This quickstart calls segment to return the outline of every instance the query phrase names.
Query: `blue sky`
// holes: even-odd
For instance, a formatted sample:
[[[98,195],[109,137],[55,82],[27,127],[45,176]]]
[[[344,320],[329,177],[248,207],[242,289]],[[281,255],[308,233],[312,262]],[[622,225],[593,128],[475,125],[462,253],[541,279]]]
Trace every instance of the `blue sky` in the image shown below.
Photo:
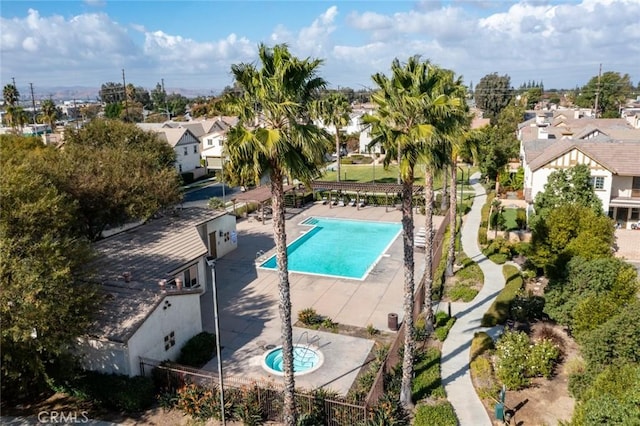
[[[510,75],[513,86],[532,80],[543,81],[546,88],[571,88],[583,85],[598,72],[599,63],[603,63],[603,70],[629,73],[635,85],[640,78],[640,0],[526,1],[457,0],[443,1],[114,1],[104,0],[70,1],[3,1],[0,6],[0,76],[2,86],[15,77],[19,90],[32,82],[36,87],[81,86],[98,87],[106,81],[122,81],[121,70],[126,69],[127,82],[150,88],[163,78],[167,87],[199,90],[204,94],[217,93],[232,82],[229,72],[232,63],[255,62],[258,43],[272,44],[286,42],[295,55],[325,59],[321,74],[333,86],[372,87],[371,74],[388,71],[391,61],[396,57],[403,61],[415,53],[462,76],[467,84],[493,72]]]

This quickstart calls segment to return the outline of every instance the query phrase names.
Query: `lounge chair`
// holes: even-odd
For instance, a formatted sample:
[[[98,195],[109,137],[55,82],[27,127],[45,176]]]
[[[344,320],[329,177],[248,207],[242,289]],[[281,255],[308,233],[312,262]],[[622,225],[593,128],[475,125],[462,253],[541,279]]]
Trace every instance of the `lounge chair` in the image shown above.
[[[359,205],[359,207],[364,207],[366,204],[365,200],[360,200]]]
[[[331,204],[335,206],[338,205],[338,200],[337,198],[333,198]]]
[[[354,207],[356,206],[356,200],[354,199],[350,199],[349,204],[349,206]]]
[[[329,202],[328,197],[325,195],[323,195],[322,198],[322,204],[325,205]]]
[[[344,207],[345,205],[345,203],[343,199],[340,199],[338,203],[339,208],[340,207]]]

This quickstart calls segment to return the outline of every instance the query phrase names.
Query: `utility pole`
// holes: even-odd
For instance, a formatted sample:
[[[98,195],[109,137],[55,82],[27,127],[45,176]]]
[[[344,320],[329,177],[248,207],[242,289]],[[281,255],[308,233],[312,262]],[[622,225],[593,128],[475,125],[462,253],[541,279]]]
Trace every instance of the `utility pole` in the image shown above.
[[[128,121],[128,112],[127,97],[126,86],[125,75],[125,71],[126,70],[122,69],[123,89],[124,100],[125,116],[125,121]]]
[[[33,83],[28,83],[30,84],[30,88],[32,103],[32,116],[34,127],[34,131],[35,133],[36,118],[36,114],[35,101],[34,96]]]
[[[594,105],[595,113],[595,118],[598,118],[598,105],[600,89],[601,79],[602,64],[600,64],[599,69],[598,79],[596,92],[595,99],[595,107]]]
[[[165,103],[165,109],[167,116],[167,120],[170,121],[171,119],[169,109],[168,111],[167,97],[164,84],[164,80],[163,78],[161,79],[162,89],[163,95]]]

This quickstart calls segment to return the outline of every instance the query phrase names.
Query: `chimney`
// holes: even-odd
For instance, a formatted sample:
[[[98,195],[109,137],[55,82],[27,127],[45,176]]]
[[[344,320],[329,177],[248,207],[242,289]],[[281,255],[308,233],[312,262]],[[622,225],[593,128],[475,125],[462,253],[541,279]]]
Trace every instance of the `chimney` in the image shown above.
[[[548,133],[546,127],[547,126],[539,126],[538,129],[538,139],[548,139]]]

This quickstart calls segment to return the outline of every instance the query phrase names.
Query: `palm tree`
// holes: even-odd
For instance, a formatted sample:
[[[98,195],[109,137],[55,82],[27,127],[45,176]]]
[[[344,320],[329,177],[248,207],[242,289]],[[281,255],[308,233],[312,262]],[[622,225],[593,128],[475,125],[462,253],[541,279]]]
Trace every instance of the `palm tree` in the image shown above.
[[[285,386],[284,399],[284,424],[296,425],[295,388],[293,365],[293,349],[291,307],[284,209],[284,179],[293,177],[306,182],[319,176],[325,152],[332,145],[325,133],[311,122],[310,103],[327,84],[316,73],[322,61],[315,59],[299,59],[291,55],[286,45],[277,45],[270,49],[261,43],[259,47],[260,70],[253,64],[233,64],[231,69],[237,83],[244,90],[240,96],[228,96],[229,110],[238,115],[240,122],[228,132],[226,148],[230,169],[245,174],[250,170],[256,182],[264,176],[270,177],[273,213],[273,226],[279,282],[279,305]]]
[[[55,130],[55,123],[57,116],[57,112],[55,104],[52,99],[47,99],[42,102],[41,107],[42,113],[42,117],[45,121],[49,125],[52,132]]]
[[[20,94],[17,88],[14,84],[8,84],[3,87],[3,97],[6,107],[7,123],[16,131],[16,108],[18,108]]]
[[[424,195],[425,199],[425,224],[426,236],[424,270],[421,279],[421,287],[425,293],[424,298],[424,313],[427,330],[433,330],[432,292],[433,273],[433,201],[434,197],[433,176],[446,170],[452,156],[451,152],[452,146],[451,142],[458,131],[462,117],[466,116],[466,105],[463,97],[459,96],[457,85],[452,85],[453,79],[453,72],[434,66],[430,66],[430,84],[427,88],[424,116],[425,122],[434,126],[435,132],[430,144],[424,145],[421,154],[421,161],[425,167]]]
[[[337,161],[337,181],[340,182],[340,155],[341,151],[340,136],[340,129],[348,125],[350,119],[349,115],[352,111],[351,106],[343,93],[335,92],[315,103],[314,108],[318,117],[321,119],[324,124],[333,126],[335,130],[335,138]]]
[[[411,386],[413,376],[414,340],[414,263],[413,238],[414,228],[412,203],[415,168],[426,148],[435,137],[435,127],[425,121],[424,113],[428,110],[428,104],[431,100],[428,94],[433,83],[428,62],[421,62],[418,56],[413,56],[403,65],[396,59],[392,62],[390,78],[382,74],[375,74],[372,78],[379,88],[372,96],[372,101],[379,107],[374,115],[365,117],[364,121],[372,125],[372,133],[374,137],[371,144],[381,143],[386,148],[385,167],[394,157],[398,159],[399,173],[401,179],[403,240],[404,300],[403,304],[405,333],[400,402],[407,409],[412,407]]]

